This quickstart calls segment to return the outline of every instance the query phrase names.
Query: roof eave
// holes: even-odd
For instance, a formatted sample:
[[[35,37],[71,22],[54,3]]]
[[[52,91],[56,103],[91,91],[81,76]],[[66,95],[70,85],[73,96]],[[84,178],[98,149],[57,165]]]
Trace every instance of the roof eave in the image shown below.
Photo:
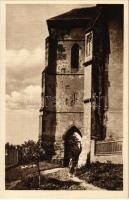
[[[75,18],[73,19],[67,19],[53,20],[47,20],[47,24],[49,32],[50,34],[50,30],[51,28],[55,28],[60,27],[60,28],[67,27],[84,27],[85,24],[89,24],[89,23],[91,20],[91,18],[82,18],[84,19],[80,18],[81,19],[77,18],[75,20]]]

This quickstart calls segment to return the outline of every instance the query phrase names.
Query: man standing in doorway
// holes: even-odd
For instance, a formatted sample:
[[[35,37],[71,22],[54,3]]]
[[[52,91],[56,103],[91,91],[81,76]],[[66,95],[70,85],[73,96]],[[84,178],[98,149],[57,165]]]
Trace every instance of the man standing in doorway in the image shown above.
[[[80,131],[74,126],[73,127],[72,126],[64,137],[63,136],[64,142],[64,149],[65,147],[64,152],[64,167],[69,167],[70,171],[70,176],[72,176],[72,178],[75,173],[77,167],[80,154],[82,150],[82,135]]]
[[[69,150],[70,166],[70,172],[71,176],[73,176],[77,167],[80,154],[82,150],[82,143],[81,145],[82,138],[78,132],[74,132],[70,137],[68,142],[69,144]]]

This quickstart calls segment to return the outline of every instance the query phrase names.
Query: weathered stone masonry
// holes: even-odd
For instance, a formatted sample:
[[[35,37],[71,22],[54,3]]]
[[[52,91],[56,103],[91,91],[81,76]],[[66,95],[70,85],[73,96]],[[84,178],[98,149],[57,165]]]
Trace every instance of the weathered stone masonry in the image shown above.
[[[48,157],[54,159],[63,160],[64,152],[63,136],[66,134],[70,127],[75,126],[80,130],[83,136],[83,150],[80,159],[80,163],[86,163],[87,155],[91,152],[92,159],[95,160],[95,141],[106,141],[110,136],[114,140],[122,137],[122,88],[123,84],[122,79],[122,64],[123,42],[122,33],[123,29],[122,24],[123,22],[122,5],[97,5],[99,6],[88,8],[76,9],[64,14],[48,20],[47,22],[49,31],[49,36],[46,40],[46,56],[45,69],[42,74],[42,105],[40,111],[40,132],[39,137],[46,151]],[[89,48],[92,54],[90,60],[86,61],[86,44],[86,33],[92,33],[93,38],[90,38]],[[115,126],[114,119],[115,121],[117,117],[117,126]],[[112,16],[108,14],[112,12]],[[118,144],[115,144],[117,149]]]

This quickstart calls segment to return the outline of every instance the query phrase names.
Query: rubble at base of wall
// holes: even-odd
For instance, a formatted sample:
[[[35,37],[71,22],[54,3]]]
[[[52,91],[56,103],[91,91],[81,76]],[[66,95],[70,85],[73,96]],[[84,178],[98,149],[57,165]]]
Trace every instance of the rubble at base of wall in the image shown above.
[[[54,145],[55,154],[52,159],[52,161],[63,166],[64,152],[64,142],[63,141],[59,141],[59,140],[55,142]]]
[[[62,140],[58,140],[54,141],[56,140],[52,137],[48,136],[46,136],[43,142],[43,148],[44,148],[46,152],[46,157],[47,155],[49,159],[50,156],[51,161],[59,164],[63,165],[64,151],[64,142]]]

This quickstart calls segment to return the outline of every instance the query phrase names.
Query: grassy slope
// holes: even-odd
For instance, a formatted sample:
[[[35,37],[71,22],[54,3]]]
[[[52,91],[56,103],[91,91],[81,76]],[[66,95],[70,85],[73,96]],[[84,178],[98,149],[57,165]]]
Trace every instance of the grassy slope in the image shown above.
[[[77,170],[77,175],[80,179],[84,180],[89,183],[91,183],[96,186],[110,190],[122,190],[123,186],[123,166],[121,165],[117,165],[109,163],[103,164],[102,164],[98,162],[97,163],[93,163],[88,167],[81,167],[83,168]],[[37,169],[36,167],[32,167],[27,169],[22,169],[19,167],[6,171],[6,188],[7,190],[12,181],[22,180],[22,182],[17,184],[18,185],[12,189],[19,190],[33,190],[38,189],[38,182]],[[83,188],[70,182],[64,181],[58,181],[53,179],[45,180],[43,179],[42,181],[41,179],[42,185],[40,188],[42,190],[66,190],[64,189],[71,190],[69,189],[78,190],[83,190]],[[39,165],[41,165],[41,170],[50,169],[60,166],[54,164],[43,162]],[[58,173],[57,176],[58,178]]]
[[[110,190],[122,190],[123,188],[123,166],[118,164],[105,163],[102,164],[98,162],[97,163],[93,163],[88,167],[87,168],[85,167],[82,168],[77,171],[77,175],[78,175],[80,179],[87,181],[89,183],[91,183],[96,186]]]
[[[6,169],[5,178],[6,183],[6,187],[7,189],[10,185],[12,181],[13,182],[19,180],[23,180],[29,175],[35,174],[37,173],[37,169],[36,165],[35,167],[32,166],[31,168],[31,165],[26,165],[29,167],[27,168],[21,169],[21,166],[15,167],[16,168]],[[55,168],[60,166],[55,164],[53,164],[45,161],[40,163],[40,168],[42,171],[48,169],[50,169]]]

